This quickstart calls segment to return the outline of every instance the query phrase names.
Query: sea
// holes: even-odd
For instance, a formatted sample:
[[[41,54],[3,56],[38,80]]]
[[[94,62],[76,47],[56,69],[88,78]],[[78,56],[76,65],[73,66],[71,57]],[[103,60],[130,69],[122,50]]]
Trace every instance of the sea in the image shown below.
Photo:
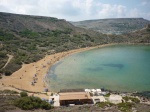
[[[146,91],[150,91],[150,46],[146,45],[113,45],[111,46],[103,47],[85,51],[78,53],[73,54],[64,58],[58,62],[53,65],[50,69],[46,79],[50,90],[58,92],[62,89],[69,89],[90,88],[105,88],[109,90],[127,92],[132,92],[136,91],[141,92]]]

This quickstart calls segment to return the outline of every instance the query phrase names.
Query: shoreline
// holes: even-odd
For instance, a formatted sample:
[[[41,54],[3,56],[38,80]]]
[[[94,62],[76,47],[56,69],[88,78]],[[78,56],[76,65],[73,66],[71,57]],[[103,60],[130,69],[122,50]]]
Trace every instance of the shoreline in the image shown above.
[[[116,45],[150,45],[149,43],[138,44],[130,43],[114,43],[110,44],[105,44],[92,47],[81,48],[68,51],[66,51],[50,55],[45,56],[44,58],[38,61],[33,63],[27,64],[22,65],[22,68],[21,68],[17,71],[12,74],[13,75],[7,76],[3,76],[3,77],[0,82],[0,90],[2,90],[8,87],[14,89],[14,88],[18,88],[22,90],[37,92],[43,92],[47,87],[47,83],[45,79],[51,67],[59,61],[68,56],[73,54],[89,50],[97,48],[99,48]],[[51,90],[48,91],[52,92]]]

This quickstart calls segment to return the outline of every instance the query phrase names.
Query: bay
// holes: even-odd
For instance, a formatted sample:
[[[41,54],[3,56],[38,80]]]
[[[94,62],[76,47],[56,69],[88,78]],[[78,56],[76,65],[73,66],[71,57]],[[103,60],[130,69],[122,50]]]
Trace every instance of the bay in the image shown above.
[[[103,87],[107,89],[119,91],[133,92],[134,91],[149,91],[150,89],[150,46],[138,45],[113,45],[115,46],[111,46],[100,48],[98,48],[78,53],[74,54],[70,56],[66,57],[51,67],[51,68],[47,77],[48,82],[50,82],[49,85],[50,90],[54,91],[58,91],[61,89],[65,89],[86,88],[101,88]]]

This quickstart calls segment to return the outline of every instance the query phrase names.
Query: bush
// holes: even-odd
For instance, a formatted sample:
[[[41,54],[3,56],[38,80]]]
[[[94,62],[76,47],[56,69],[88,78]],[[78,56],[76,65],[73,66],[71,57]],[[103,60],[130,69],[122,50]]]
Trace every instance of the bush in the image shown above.
[[[3,93],[6,94],[18,94],[18,92],[17,91],[5,89],[4,91],[3,89]]]
[[[5,52],[0,52],[0,58],[4,58],[7,57]]]
[[[40,98],[36,97],[22,97],[14,101],[14,105],[24,110],[39,109],[39,108],[44,109],[46,109],[47,110],[52,108],[50,104],[48,102],[44,101],[43,102]]]
[[[98,106],[102,108],[106,107],[110,107],[114,105],[113,103],[107,102],[101,102],[97,104],[100,105]]]
[[[140,100],[138,98],[130,97],[126,97],[128,96],[122,98],[127,102],[130,100],[135,103],[140,103]]]
[[[29,97],[22,97],[22,98],[15,100],[15,105],[20,108],[24,110],[28,110],[33,109],[33,105],[31,105],[31,99],[30,101]]]
[[[127,102],[129,99],[130,98],[126,96],[124,97],[122,98]]]
[[[110,93],[109,93],[105,95],[105,97],[109,97],[110,95]]]
[[[41,105],[39,106],[43,109],[47,109],[45,110],[51,109],[51,105],[45,101],[42,101]]]
[[[5,70],[5,76],[10,76],[12,74],[11,71],[7,70]]]
[[[10,63],[5,67],[4,72],[6,76],[9,76],[14,72],[20,68],[21,68],[21,65],[16,64],[12,58],[12,62],[11,60]]]
[[[150,28],[145,29],[149,32],[150,32]]]
[[[135,103],[140,103],[140,100],[137,98],[131,98],[131,101]]]
[[[124,102],[126,103],[119,103],[118,106],[119,110],[123,111],[124,112],[130,112],[132,108],[134,105],[135,104],[128,102]]]
[[[20,95],[21,97],[25,97],[29,95],[25,92],[21,92]]]

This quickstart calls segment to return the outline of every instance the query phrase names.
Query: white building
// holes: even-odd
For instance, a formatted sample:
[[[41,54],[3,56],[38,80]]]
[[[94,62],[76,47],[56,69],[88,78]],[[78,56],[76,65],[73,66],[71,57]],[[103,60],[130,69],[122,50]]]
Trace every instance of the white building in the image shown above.
[[[99,102],[106,102],[106,100],[104,96],[94,96],[92,97],[94,104],[95,104]]]
[[[59,97],[59,95],[57,94],[52,95],[54,96],[50,96],[49,101],[50,102],[53,100],[54,103],[53,106],[56,107],[60,106]]]

